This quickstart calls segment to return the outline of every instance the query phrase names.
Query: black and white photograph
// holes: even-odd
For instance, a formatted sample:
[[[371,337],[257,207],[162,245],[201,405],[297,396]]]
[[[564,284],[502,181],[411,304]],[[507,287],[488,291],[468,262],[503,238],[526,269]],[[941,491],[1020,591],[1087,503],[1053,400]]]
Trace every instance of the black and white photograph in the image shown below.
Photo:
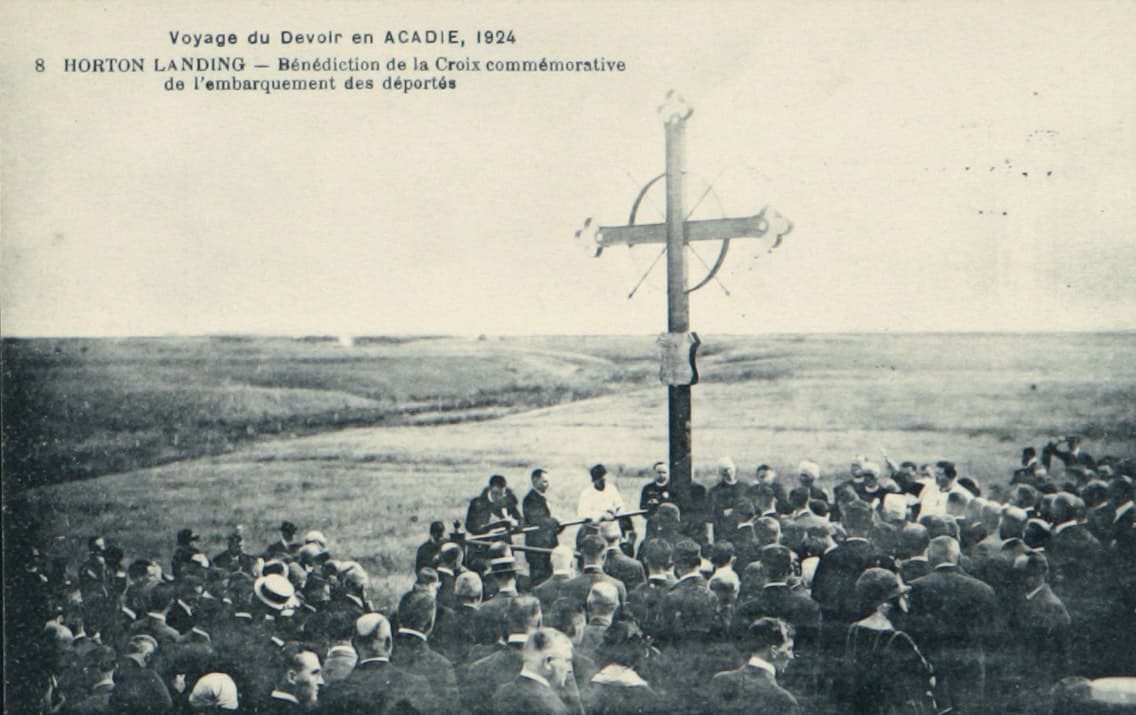
[[[112,2],[10,0],[0,5],[0,371],[5,712],[50,715],[141,713],[576,715],[747,713],[767,715],[1092,715],[1136,712],[1136,3],[1100,0],[607,1],[591,0]]]

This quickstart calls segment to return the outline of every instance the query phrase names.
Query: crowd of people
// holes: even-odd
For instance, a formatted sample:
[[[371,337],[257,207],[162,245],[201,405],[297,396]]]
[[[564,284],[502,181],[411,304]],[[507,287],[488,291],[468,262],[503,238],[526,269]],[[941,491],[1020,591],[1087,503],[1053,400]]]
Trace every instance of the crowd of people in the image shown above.
[[[601,464],[593,467],[573,518],[556,518],[547,498],[552,475],[537,468],[523,500],[497,474],[470,504],[464,522],[435,522],[415,556],[414,584],[391,609],[377,609],[368,599],[370,576],[359,562],[331,553],[325,535],[281,522],[278,541],[248,550],[242,528],[235,527],[221,553],[205,554],[193,529],[181,529],[170,561],[126,557],[122,549],[92,534],[82,564],[51,558],[43,546],[29,543],[27,555],[7,568],[8,636],[20,639],[6,666],[10,710],[46,713],[550,713],[1084,713],[1136,707],[1136,520],[1132,459],[1091,458],[1074,437],[1023,450],[1021,465],[987,489],[946,460],[922,465],[856,457],[840,480],[825,479],[817,463],[802,461],[791,480],[762,464],[746,479],[728,457],[720,461],[715,485],[673,485],[665,463],[656,463],[635,509],[629,508]]]

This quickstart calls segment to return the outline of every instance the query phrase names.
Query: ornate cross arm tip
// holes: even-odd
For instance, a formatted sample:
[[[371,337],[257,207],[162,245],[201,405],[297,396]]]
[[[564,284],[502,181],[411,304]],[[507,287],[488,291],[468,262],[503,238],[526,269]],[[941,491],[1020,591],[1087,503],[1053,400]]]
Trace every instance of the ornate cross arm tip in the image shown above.
[[[685,120],[689,118],[693,112],[693,108],[679,93],[674,90],[669,90],[663,104],[658,107],[657,112],[664,122],[669,124],[674,121]]]
[[[592,219],[589,217],[584,220],[582,227],[576,231],[574,235],[576,239],[586,238],[585,239],[590,248],[594,250],[593,257],[599,257],[604,247],[602,240],[601,229],[598,225],[593,225]]]

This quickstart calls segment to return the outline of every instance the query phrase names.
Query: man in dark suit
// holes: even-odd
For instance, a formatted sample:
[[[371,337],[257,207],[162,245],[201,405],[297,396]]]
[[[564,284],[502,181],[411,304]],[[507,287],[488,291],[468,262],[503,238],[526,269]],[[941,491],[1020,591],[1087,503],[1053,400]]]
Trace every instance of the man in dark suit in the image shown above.
[[[83,698],[65,705],[65,712],[77,715],[111,714],[110,701],[115,685],[114,675],[116,670],[116,656],[113,648],[106,646],[99,646],[92,653],[88,661],[90,662],[94,683],[84,694]]]
[[[476,536],[499,527],[512,527],[521,523],[522,517],[518,509],[518,502],[513,492],[508,488],[506,478],[501,475],[492,475],[487,486],[469,505],[465,522],[466,531],[472,536]]]
[[[461,679],[462,700],[475,715],[489,714],[493,696],[498,687],[514,679],[520,671],[523,664],[523,650],[530,634],[540,629],[542,620],[542,612],[539,600],[531,596],[519,596],[511,601],[507,614],[507,634],[505,644],[492,653],[471,664],[463,671]]]
[[[180,636],[179,632],[166,623],[166,618],[171,609],[174,599],[176,586],[164,583],[156,586],[151,590],[147,599],[147,612],[132,624],[129,631],[131,636],[144,634],[153,637],[158,644],[176,642]]]
[[[572,644],[567,637],[555,630],[548,629],[533,632],[526,642],[523,652],[523,664],[520,673],[511,681],[498,687],[491,702],[491,710],[501,715],[567,715],[570,711],[556,691],[564,688],[572,674]]]
[[[255,575],[257,558],[243,551],[243,542],[244,534],[242,525],[237,525],[227,538],[227,546],[226,550],[216,555],[213,559],[211,564],[213,568],[229,572],[240,571],[250,575]]]
[[[280,539],[268,545],[265,550],[263,556],[265,560],[284,560],[296,553],[301,545],[293,541],[298,529],[295,524],[288,521],[283,521],[280,526],[279,531],[281,535]]]
[[[192,529],[186,528],[178,531],[176,537],[177,545],[171,559],[171,571],[175,578],[181,576],[184,570],[193,560],[195,556],[202,553],[195,543],[200,537]]]
[[[1084,505],[1080,498],[1067,492],[1060,492],[1053,499],[1050,509],[1054,525],[1049,542],[1045,549],[1051,572],[1052,589],[1064,604],[1072,621],[1072,656],[1084,669],[1090,663],[1097,663],[1101,650],[1097,642],[1097,633],[1108,616],[1108,604],[1100,598],[1098,580],[1104,569],[1104,548],[1080,520]],[[1096,674],[1085,669],[1087,675]]]
[[[784,622],[774,618],[761,618],[748,627],[741,642],[750,656],[746,664],[735,670],[714,674],[710,684],[710,710],[722,713],[767,713],[771,715],[796,715],[800,710],[795,697],[777,683],[776,675],[793,657],[793,641]]]
[[[437,596],[438,606],[451,609],[457,607],[454,592],[457,577],[461,575],[465,570],[462,565],[462,550],[459,544],[448,540],[439,549],[435,570],[439,579],[439,584]]]
[[[928,549],[928,560],[932,567],[931,573],[912,582],[910,597],[911,616],[909,632],[935,666],[941,698],[938,702],[944,706],[952,706],[960,713],[981,712],[985,705],[986,645],[997,637],[998,616],[997,599],[990,586],[964,573],[959,567],[960,549],[958,541],[947,535],[933,538]]]
[[[491,646],[497,642],[499,635],[496,631],[486,630],[477,617],[482,598],[482,586],[480,577],[475,572],[465,572],[456,579],[454,591],[456,605],[450,615],[435,627],[430,639],[433,647],[450,661],[457,669],[470,661],[471,652],[479,645]]]
[[[743,635],[750,624],[762,617],[778,618],[793,628],[798,658],[794,660],[790,679],[804,687],[812,687],[821,670],[819,643],[822,620],[820,606],[803,591],[793,589],[787,584],[792,574],[792,553],[786,546],[770,545],[762,549],[761,562],[768,580],[754,599],[741,605],[736,611],[734,632]]]
[[[402,671],[390,663],[393,641],[390,623],[382,614],[370,613],[358,618],[354,625],[354,645],[360,660],[346,679],[329,684],[321,698],[321,712],[346,715],[359,712],[386,713],[397,707],[411,706],[420,712],[429,712],[431,708],[429,684],[425,678]]]
[[[620,603],[622,607],[626,602],[626,588],[622,582],[604,573],[602,567],[606,545],[603,539],[596,535],[588,535],[581,540],[579,547],[583,563],[583,573],[564,584],[560,591],[560,596],[570,598],[584,604],[588,594],[595,583],[602,581],[615,584],[620,595]]]
[[[671,490],[668,466],[665,462],[659,461],[654,464],[652,468],[656,477],[642,488],[639,509],[649,512],[645,515],[646,523],[645,540],[653,537],[657,529],[657,524],[654,518],[658,507],[665,503],[674,503],[676,498]]]
[[[445,527],[442,521],[434,521],[430,524],[428,540],[418,547],[415,560],[415,570],[416,574],[424,568],[434,568],[436,564],[436,558],[445,539]]]
[[[660,636],[663,640],[676,643],[685,643],[705,639],[713,626],[717,609],[717,599],[710,590],[706,580],[700,572],[701,562],[701,551],[697,544],[690,540],[683,540],[676,545],[673,558],[677,581],[664,596],[660,609]]]
[[[622,582],[627,592],[647,580],[642,564],[624,554],[620,547],[622,532],[619,523],[615,521],[608,521],[601,524],[600,533],[606,544],[606,550],[603,568],[604,573]]]
[[[627,607],[645,633],[653,637],[658,637],[661,629],[661,603],[666,594],[674,583],[674,579],[671,574],[673,554],[673,549],[670,543],[661,539],[650,539],[643,544],[643,555],[648,571],[647,581],[641,584],[628,594]]]
[[[482,603],[477,613],[478,629],[495,632],[497,640],[505,636],[506,621],[509,605],[519,594],[517,585],[516,562],[510,550],[506,550],[497,555],[494,550],[493,557],[489,561],[489,576],[496,585],[495,592],[492,597]]]
[[[552,572],[549,578],[534,588],[533,592],[540,600],[542,608],[547,611],[560,596],[563,587],[575,577],[574,567],[575,555],[569,546],[557,546],[550,555],[550,564]]]
[[[845,636],[849,625],[863,616],[855,589],[855,584],[860,575],[868,568],[884,565],[885,559],[868,540],[873,521],[872,510],[864,503],[858,500],[845,504],[843,512],[843,523],[848,535],[845,541],[822,555],[817,565],[812,587],[812,598],[820,604],[823,619],[822,645],[826,653],[838,653],[843,649]]]
[[[139,634],[131,637],[127,644],[124,655],[120,660],[115,675],[115,684],[109,699],[110,711],[117,713],[164,713],[172,709],[173,704],[169,691],[158,674],[149,667],[150,663],[158,649],[158,642],[151,635]]]
[[[710,488],[708,495],[710,518],[713,525],[715,541],[728,539],[731,530],[730,517],[735,502],[746,495],[746,486],[741,484],[737,478],[737,469],[732,459],[725,457],[719,461],[718,468],[719,482]]]
[[[1020,579],[1021,591],[1009,609],[1008,642],[1013,646],[1008,650],[1016,655],[1014,671],[1017,677],[1028,681],[1020,686],[1025,692],[1034,692],[1048,688],[1067,672],[1068,658],[1070,617],[1064,606],[1046,582],[1048,563],[1044,553],[1032,552],[1016,558],[1013,568]]]
[[[428,647],[428,638],[433,628],[435,615],[435,601],[429,594],[422,592],[412,592],[400,605],[398,616],[399,625],[393,649],[391,663],[403,670],[424,677],[436,692],[440,710],[446,711],[459,709],[456,674],[450,660]]]
[[[531,490],[525,497],[522,504],[525,527],[539,527],[539,530],[525,533],[525,544],[529,546],[549,549],[554,548],[559,544],[558,538],[559,522],[552,517],[546,494],[550,486],[547,470],[537,468],[531,472]],[[551,575],[552,569],[549,554],[540,552],[529,551],[524,554],[529,567],[529,577],[532,584],[539,584]]]

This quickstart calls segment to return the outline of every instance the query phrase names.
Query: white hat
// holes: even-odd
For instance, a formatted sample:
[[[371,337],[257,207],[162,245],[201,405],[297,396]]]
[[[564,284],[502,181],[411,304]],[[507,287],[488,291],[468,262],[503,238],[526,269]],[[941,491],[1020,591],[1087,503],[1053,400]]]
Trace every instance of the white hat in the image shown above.
[[[799,463],[799,473],[810,475],[814,480],[820,478],[820,467],[816,462],[805,460]]]
[[[319,530],[313,530],[306,533],[303,540],[304,544],[317,543],[321,546],[326,549],[327,545],[327,539]]]
[[[262,603],[275,610],[282,610],[291,606],[295,596],[295,589],[290,581],[284,576],[273,574],[257,579],[254,583],[254,593]]]
[[[227,674],[214,672],[201,676],[193,687],[188,699],[189,705],[195,709],[218,708],[225,710],[237,710],[239,706],[237,688],[231,677]]]

